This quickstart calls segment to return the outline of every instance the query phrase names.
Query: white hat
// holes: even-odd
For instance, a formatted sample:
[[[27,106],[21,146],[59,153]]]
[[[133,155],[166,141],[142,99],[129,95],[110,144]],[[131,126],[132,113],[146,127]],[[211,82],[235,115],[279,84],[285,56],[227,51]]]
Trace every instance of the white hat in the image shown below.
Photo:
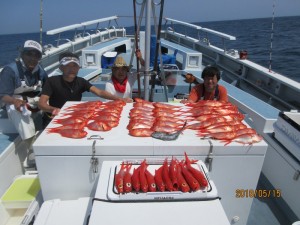
[[[42,54],[42,49],[41,45],[37,42],[32,40],[27,40],[24,44],[23,51],[30,50],[36,50]]]
[[[80,62],[79,62],[78,58],[74,57],[70,57],[66,56],[68,57],[63,57],[60,61],[60,65],[66,65],[72,62],[76,63],[79,67],[80,66]]]

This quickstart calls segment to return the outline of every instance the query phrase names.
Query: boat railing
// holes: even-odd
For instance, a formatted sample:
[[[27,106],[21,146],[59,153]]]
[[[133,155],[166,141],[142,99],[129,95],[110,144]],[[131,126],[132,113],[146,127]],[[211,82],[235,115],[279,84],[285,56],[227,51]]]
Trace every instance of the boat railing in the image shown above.
[[[117,22],[118,16],[113,16],[109,17],[91,21],[84,22],[79,24],[74,24],[69,26],[63,27],[48,31],[46,35],[58,35],[55,46],[46,46],[44,50],[44,55],[42,60],[42,64],[47,72],[51,72],[57,68],[58,64],[53,60],[58,60],[58,55],[65,51],[71,51],[79,55],[81,54],[82,49],[95,44],[113,39],[117,37],[123,37],[127,34],[124,28],[119,28]],[[108,26],[104,28],[100,28],[99,24],[104,22],[108,22]],[[70,35],[66,32],[70,32],[75,31],[74,35],[70,37]],[[112,26],[111,21],[115,21],[118,26]],[[87,30],[89,26],[96,26],[91,29]]]
[[[198,41],[207,45],[210,45],[210,36],[208,35],[214,35],[212,36],[221,38],[223,46],[223,51],[226,52],[226,47],[225,42],[226,40],[233,41],[231,40],[236,40],[236,37],[221,32],[206,28],[193,24],[169,18],[164,18],[165,20],[165,26],[170,23],[172,27],[171,29],[169,28],[165,30],[170,33],[174,33],[175,31],[175,25],[179,25],[183,27],[185,32],[184,37],[188,37],[187,33],[188,34],[190,35],[194,33],[195,35],[198,39]],[[201,34],[204,33],[203,35]]]
[[[100,19],[84,22],[79,24],[75,24],[59,28],[48,31],[47,32],[46,34],[49,35],[53,35],[58,34],[57,44],[57,48],[60,44],[60,41],[64,39],[61,38],[61,34],[64,32],[75,30],[74,38],[74,42],[77,36],[78,37],[77,31],[79,30],[83,30],[82,34],[78,34],[81,36],[79,37],[85,37],[87,32],[87,27],[92,25],[96,25],[95,31],[97,31],[99,28],[99,24],[105,22],[109,22],[108,27],[110,27],[111,21],[113,21],[114,20],[118,25],[117,21],[118,17],[116,16],[110,16],[112,17],[108,17]],[[114,29],[116,28],[114,27],[113,27]],[[98,33],[96,32],[95,32],[96,34]]]

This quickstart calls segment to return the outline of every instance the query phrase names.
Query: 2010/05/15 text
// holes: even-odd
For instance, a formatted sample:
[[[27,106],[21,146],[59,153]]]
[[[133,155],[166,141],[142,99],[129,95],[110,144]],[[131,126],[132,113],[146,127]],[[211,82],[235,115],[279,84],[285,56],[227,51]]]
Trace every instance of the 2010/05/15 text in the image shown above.
[[[264,189],[236,189],[235,193],[236,198],[277,198],[281,197],[281,190],[279,189],[268,190]]]

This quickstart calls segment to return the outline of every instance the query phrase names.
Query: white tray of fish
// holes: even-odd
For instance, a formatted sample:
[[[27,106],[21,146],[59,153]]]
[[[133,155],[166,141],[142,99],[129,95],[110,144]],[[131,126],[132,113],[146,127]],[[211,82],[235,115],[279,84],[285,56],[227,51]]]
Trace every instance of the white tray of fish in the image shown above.
[[[202,172],[204,176],[207,183],[207,187],[201,187],[197,190],[193,191],[192,189],[187,192],[183,192],[179,190],[171,191],[166,190],[164,191],[159,191],[159,190],[151,192],[147,191],[145,192],[141,191],[137,192],[133,189],[131,192],[125,193],[119,193],[116,187],[116,174],[121,170],[121,165],[113,166],[110,169],[109,182],[108,186],[107,195],[108,200],[113,201],[173,201],[180,200],[178,201],[191,200],[205,200],[214,199],[218,198],[218,195],[216,187],[213,181],[209,179],[208,172],[206,167],[203,162],[199,160],[197,163],[191,164],[194,168]],[[162,164],[152,164],[148,163],[147,170],[153,175],[155,175],[155,171],[162,167]],[[133,170],[139,167],[141,164],[132,164],[130,171],[131,174],[133,174]],[[126,186],[125,182],[123,185]]]

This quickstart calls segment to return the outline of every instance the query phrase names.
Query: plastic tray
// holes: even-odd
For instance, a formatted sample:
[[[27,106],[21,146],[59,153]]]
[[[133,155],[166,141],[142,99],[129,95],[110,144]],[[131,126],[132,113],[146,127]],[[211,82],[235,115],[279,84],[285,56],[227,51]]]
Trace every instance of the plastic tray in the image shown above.
[[[195,164],[193,164],[194,168],[198,169],[203,172],[208,182],[208,186],[197,191],[193,192],[189,192],[185,193],[180,191],[176,191],[170,192],[171,191],[159,192],[144,192],[146,193],[140,192],[133,192],[121,194],[117,193],[114,183],[114,179],[115,175],[120,169],[120,165],[115,166],[111,167],[110,171],[108,189],[107,194],[107,198],[112,201],[164,201],[187,200],[205,200],[214,199],[218,197],[217,190],[213,181],[209,179],[207,169],[202,161],[199,161]],[[150,165],[146,168],[154,175],[155,169],[159,168],[163,164],[151,164],[147,163]],[[140,165],[133,165],[130,172],[132,173],[133,169],[138,167]]]

